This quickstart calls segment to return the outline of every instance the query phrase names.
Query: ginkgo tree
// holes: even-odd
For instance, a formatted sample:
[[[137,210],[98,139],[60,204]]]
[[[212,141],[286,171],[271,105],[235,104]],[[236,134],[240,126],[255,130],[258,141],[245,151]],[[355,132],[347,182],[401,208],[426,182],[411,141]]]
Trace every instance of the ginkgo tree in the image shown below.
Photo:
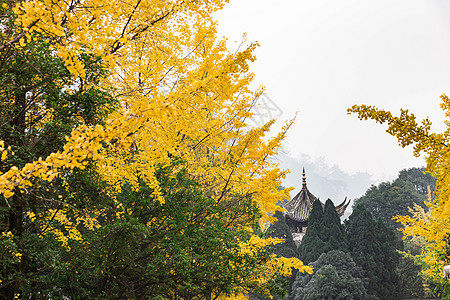
[[[251,90],[250,85],[253,77],[248,64],[254,61],[255,43],[234,53],[228,51],[225,40],[218,39],[212,13],[223,7],[226,1],[168,1],[146,0],[122,1],[10,1],[1,1],[0,51],[1,87],[0,127],[1,151],[0,181],[1,203],[1,236],[0,291],[8,297],[37,295],[63,298],[74,293],[88,298],[103,297],[218,297],[232,296],[254,290],[263,293],[278,292],[277,277],[289,274],[293,266],[303,272],[312,270],[294,258],[278,258],[267,252],[266,246],[282,240],[262,238],[258,226],[271,219],[269,213],[279,209],[276,205],[290,190],[277,190],[285,173],[267,158],[276,154],[291,123],[287,123],[280,133],[271,138],[266,138],[273,121],[259,128],[248,129],[245,123],[261,90]],[[188,267],[211,279],[203,282],[183,272]],[[203,231],[206,245],[196,249],[187,242],[202,243],[198,233]],[[212,244],[219,248],[217,254],[208,250]],[[217,261],[217,268],[209,267],[212,261]],[[163,271],[167,277],[158,277]]]
[[[431,121],[427,118],[418,123],[414,114],[402,109],[399,116],[394,116],[391,112],[364,105],[356,105],[349,109],[348,112],[357,114],[360,119],[372,119],[381,124],[386,123],[388,127],[387,132],[398,139],[400,146],[405,147],[412,144],[414,148],[414,155],[418,156],[422,154],[426,155],[427,171],[437,179],[436,189],[434,197],[430,197],[426,204],[429,209],[429,213],[418,207],[412,209],[412,216],[396,216],[397,220],[406,226],[402,230],[405,236],[411,236],[420,240],[423,245],[423,252],[418,258],[424,263],[422,271],[424,275],[439,281],[442,277],[442,267],[450,263],[450,200],[450,184],[450,131],[449,127],[450,109],[450,99],[443,93],[441,107],[447,118],[445,122],[447,129],[442,133],[431,133]]]

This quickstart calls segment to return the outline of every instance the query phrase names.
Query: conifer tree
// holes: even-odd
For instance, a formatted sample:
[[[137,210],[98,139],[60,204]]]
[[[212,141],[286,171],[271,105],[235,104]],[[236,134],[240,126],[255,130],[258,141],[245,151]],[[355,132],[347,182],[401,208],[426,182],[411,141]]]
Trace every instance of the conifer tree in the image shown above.
[[[321,204],[319,200],[313,202],[313,206],[308,219],[308,227],[306,232],[299,247],[299,253],[301,258],[304,263],[309,263],[316,260],[322,253],[322,250],[325,246],[325,244],[321,238],[321,230],[322,228],[321,223],[323,219],[323,209]]]
[[[450,190],[450,160],[449,151],[450,139],[448,121],[450,114],[450,99],[445,93],[440,96],[442,101],[440,105],[446,116],[444,132],[432,132],[431,127],[432,121],[428,118],[419,121],[416,116],[407,109],[401,109],[397,116],[388,111],[369,105],[355,105],[348,109],[348,113],[355,113],[361,121],[371,119],[381,124],[387,125],[386,132],[397,138],[400,147],[413,146],[415,156],[424,155],[427,165],[426,171],[437,179],[434,197],[428,204],[429,212],[425,212],[421,207],[416,206],[412,215],[398,216],[397,220],[406,226],[402,231],[406,236],[417,237],[423,241],[422,252],[414,258],[421,262],[423,268],[421,273],[438,281],[442,281],[442,267],[448,263],[449,258],[447,254],[448,244],[444,242],[448,236],[450,225],[448,221],[450,214],[450,198],[449,194]],[[424,186],[433,185],[426,180],[413,182],[417,190],[423,193]]]
[[[278,220],[272,224],[269,229],[271,237],[276,238],[283,238],[285,243],[278,244],[271,246],[275,254],[280,257],[287,257],[287,258],[299,256],[297,246],[296,246],[289,228],[286,223],[284,215],[279,211],[275,213],[274,217]],[[294,269],[288,279],[289,281],[286,289],[289,295],[292,289],[292,285],[295,279],[298,272],[296,269]]]
[[[369,212],[361,205],[357,205],[354,209],[352,214],[345,223],[349,248],[352,257],[356,264],[362,267],[369,279],[368,293],[376,296],[380,299],[397,299],[397,289],[398,277],[395,271],[399,262],[399,255],[396,251],[400,244],[392,229],[388,227],[380,220],[376,221]]]
[[[322,205],[318,200],[315,201],[308,220],[308,228],[300,246],[300,256],[303,261],[307,263],[314,261],[323,253],[333,250],[347,251],[347,241],[344,228],[340,221],[334,205],[332,201],[328,199],[325,205],[325,210],[323,210]]]
[[[348,252],[348,244],[344,226],[341,222],[334,205],[332,201],[328,199],[325,204],[324,211],[322,226],[323,226],[323,240],[327,242],[326,252],[333,250],[340,250],[344,252]]]

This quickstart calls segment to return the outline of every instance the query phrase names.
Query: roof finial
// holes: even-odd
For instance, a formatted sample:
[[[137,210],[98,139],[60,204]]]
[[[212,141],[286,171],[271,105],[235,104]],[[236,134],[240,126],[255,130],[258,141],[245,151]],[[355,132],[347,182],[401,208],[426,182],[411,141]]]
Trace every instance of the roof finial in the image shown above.
[[[306,176],[304,167],[303,166],[302,181],[303,189],[307,189],[306,184]]]

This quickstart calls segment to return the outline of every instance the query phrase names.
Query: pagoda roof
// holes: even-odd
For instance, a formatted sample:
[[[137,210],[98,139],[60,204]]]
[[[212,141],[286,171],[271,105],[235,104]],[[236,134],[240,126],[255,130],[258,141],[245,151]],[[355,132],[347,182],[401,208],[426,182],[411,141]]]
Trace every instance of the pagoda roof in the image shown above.
[[[291,200],[284,205],[284,207],[287,211],[286,216],[290,219],[300,222],[308,221],[310,211],[312,210],[312,204],[319,199],[315,196],[308,190],[306,182],[306,175],[303,167],[302,188],[300,192]],[[346,197],[342,203],[336,206],[336,210],[339,216],[342,217],[344,213],[350,202]],[[324,207],[324,205],[321,201],[322,207]]]
[[[307,221],[309,216],[310,210],[311,212],[313,202],[318,199],[308,190],[306,182],[306,177],[304,168],[303,167],[302,188],[301,190],[294,198],[284,205],[284,207],[287,211],[287,215],[292,219],[299,221]]]

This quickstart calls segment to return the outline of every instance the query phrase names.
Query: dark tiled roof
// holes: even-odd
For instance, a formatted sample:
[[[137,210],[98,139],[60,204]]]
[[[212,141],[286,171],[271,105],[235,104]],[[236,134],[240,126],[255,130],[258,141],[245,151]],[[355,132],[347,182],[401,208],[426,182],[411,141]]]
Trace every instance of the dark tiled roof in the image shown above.
[[[303,169],[302,185],[302,189],[294,198],[284,205],[284,207],[287,211],[287,216],[291,219],[302,222],[303,221],[307,221],[314,201],[318,200],[308,189],[306,183],[306,179],[305,170]],[[348,202],[346,197],[343,202],[337,206],[336,205],[336,210],[340,218],[344,214],[347,207],[350,203],[349,199]],[[325,205],[321,202],[322,206]]]
[[[287,215],[293,219],[299,221],[306,221],[312,208],[313,202],[318,199],[307,189],[306,180],[305,170],[303,168],[303,178],[302,189],[294,198],[284,205],[284,206],[287,211]]]
[[[302,189],[294,198],[285,205],[285,209],[289,212],[286,213],[292,218],[298,221],[306,221],[312,208],[312,204],[317,198],[311,193],[306,189]]]

